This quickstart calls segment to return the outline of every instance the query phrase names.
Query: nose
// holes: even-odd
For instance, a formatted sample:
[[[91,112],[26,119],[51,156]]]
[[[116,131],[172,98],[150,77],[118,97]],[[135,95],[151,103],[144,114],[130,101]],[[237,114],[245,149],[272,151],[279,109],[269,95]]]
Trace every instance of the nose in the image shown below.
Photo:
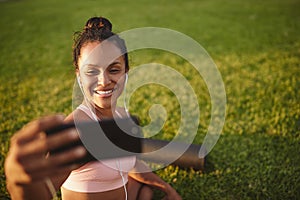
[[[100,73],[98,76],[98,85],[105,86],[110,84],[111,82],[110,76],[105,72],[104,73]]]

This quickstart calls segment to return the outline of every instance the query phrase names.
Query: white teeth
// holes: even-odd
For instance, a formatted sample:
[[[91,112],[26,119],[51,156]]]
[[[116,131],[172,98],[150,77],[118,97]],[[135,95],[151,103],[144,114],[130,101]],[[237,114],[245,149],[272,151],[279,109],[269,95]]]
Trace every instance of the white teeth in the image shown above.
[[[113,90],[109,90],[105,91],[94,91],[100,95],[104,95],[109,94],[113,92]]]

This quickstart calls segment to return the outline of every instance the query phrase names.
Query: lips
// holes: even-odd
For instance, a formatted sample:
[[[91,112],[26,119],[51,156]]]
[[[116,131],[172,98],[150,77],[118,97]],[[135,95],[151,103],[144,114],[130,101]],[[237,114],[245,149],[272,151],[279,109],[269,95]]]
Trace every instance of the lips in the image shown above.
[[[94,90],[94,92],[95,94],[103,98],[106,97],[110,97],[112,94],[116,89],[115,87],[114,89],[102,90],[96,90],[98,89]]]

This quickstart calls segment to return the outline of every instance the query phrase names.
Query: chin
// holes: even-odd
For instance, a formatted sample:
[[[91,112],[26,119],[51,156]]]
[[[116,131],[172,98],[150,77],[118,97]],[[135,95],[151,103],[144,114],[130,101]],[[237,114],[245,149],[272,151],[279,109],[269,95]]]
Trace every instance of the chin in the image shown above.
[[[114,104],[113,103],[110,99],[106,99],[108,100],[97,100],[93,103],[98,107],[104,109],[111,109]]]

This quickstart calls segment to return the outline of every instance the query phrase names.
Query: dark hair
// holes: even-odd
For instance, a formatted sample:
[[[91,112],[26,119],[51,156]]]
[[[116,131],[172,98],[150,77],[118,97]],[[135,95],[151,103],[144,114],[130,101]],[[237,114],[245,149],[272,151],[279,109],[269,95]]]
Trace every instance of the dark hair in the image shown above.
[[[107,19],[103,17],[92,17],[86,22],[85,26],[82,31],[76,32],[74,34],[73,55],[73,64],[77,70],[78,66],[78,60],[80,55],[81,49],[86,43],[98,41],[101,42],[105,40],[108,40],[114,42],[118,48],[120,48],[121,51],[124,56],[125,64],[125,68],[127,72],[129,70],[129,66],[127,50],[126,45],[124,40],[122,39],[116,34],[112,32],[112,26],[111,22]]]

